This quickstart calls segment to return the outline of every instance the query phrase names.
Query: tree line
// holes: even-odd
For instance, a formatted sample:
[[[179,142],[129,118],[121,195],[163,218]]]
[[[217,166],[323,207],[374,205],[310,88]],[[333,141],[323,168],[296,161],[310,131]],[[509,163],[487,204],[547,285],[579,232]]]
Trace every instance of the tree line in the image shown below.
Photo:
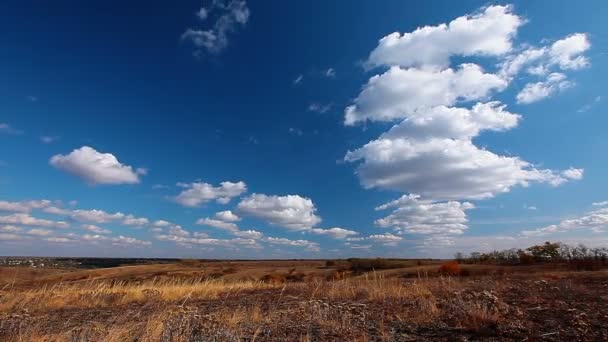
[[[590,248],[582,244],[574,246],[559,242],[547,242],[543,244],[531,246],[525,249],[509,249],[484,253],[480,252],[473,252],[467,255],[459,252],[455,254],[455,260],[464,264],[486,264],[509,265],[526,265],[538,263],[561,263],[573,266],[575,269],[584,270],[590,270],[608,266],[608,248],[602,247],[594,248]]]

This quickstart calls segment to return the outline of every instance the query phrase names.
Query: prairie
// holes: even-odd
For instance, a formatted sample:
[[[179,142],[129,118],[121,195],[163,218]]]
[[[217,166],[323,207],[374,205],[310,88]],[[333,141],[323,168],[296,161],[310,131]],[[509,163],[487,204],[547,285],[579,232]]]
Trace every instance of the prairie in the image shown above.
[[[306,261],[209,261],[186,260],[171,263],[136,265],[91,269],[66,268],[34,269],[23,267],[0,267],[0,340],[7,341],[331,341],[339,340],[352,341],[530,340],[553,341],[571,340],[599,341],[608,339],[608,272],[604,270],[576,272],[560,265],[542,264],[512,266],[469,264],[458,265],[460,274],[445,274],[445,261],[387,261],[375,260]],[[364,271],[367,262],[372,262],[387,269]]]

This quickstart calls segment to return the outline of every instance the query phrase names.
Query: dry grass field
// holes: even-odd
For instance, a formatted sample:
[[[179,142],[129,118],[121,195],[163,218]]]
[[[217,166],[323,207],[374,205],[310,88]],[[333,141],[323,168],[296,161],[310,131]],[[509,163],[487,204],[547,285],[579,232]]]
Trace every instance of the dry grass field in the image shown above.
[[[185,261],[171,264],[141,265],[87,270],[59,269],[0,268],[0,341],[381,341],[454,341],[475,340],[536,341],[608,341],[608,272],[602,270],[590,272],[574,272],[560,269],[554,265],[512,266],[461,265],[467,276],[451,276],[439,271],[442,266],[437,262],[394,264],[391,269],[355,273],[340,262],[302,261],[208,262]]]

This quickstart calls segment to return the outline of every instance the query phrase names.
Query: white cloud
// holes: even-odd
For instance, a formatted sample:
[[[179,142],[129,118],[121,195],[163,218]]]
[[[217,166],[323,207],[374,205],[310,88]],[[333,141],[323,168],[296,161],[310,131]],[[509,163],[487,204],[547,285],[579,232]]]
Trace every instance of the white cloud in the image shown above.
[[[117,237],[111,237],[100,235],[92,235],[86,234],[80,237],[84,241],[96,243],[99,242],[108,242],[113,245],[122,246],[147,246],[151,245],[151,242],[137,239],[136,238],[120,235]]]
[[[210,201],[214,200],[219,203],[226,204],[233,198],[239,196],[248,190],[245,183],[241,181],[235,183],[226,181],[220,183],[220,187],[214,187],[213,185],[206,183],[198,182],[186,184],[180,183],[179,185],[185,188],[179,195],[175,197],[175,201],[180,204],[187,207],[195,207]]]
[[[41,236],[48,236],[53,235],[54,231],[46,229],[34,228],[35,229],[30,229],[27,233],[28,235]]]
[[[234,235],[241,238],[250,239],[260,239],[263,237],[263,233],[255,230],[246,230],[242,231],[238,231],[234,232]]]
[[[29,201],[12,202],[4,201],[0,201],[0,211],[28,213],[35,209],[41,209],[49,206],[53,203],[48,200],[31,200]]]
[[[317,209],[311,199],[297,195],[275,196],[260,194],[253,194],[241,200],[238,205],[238,209],[241,213],[259,218],[271,224],[296,231],[308,230],[322,221],[315,213]]]
[[[127,215],[122,222],[122,225],[138,227],[142,227],[149,224],[151,222],[146,218],[138,218],[132,215]]]
[[[568,81],[563,73],[553,73],[548,76],[546,80],[539,82],[526,84],[524,88],[517,94],[516,98],[518,103],[525,104],[533,103],[548,97],[558,92],[569,88],[573,86],[572,82]]]
[[[320,249],[318,243],[313,242],[306,240],[292,240],[284,238],[268,237],[263,240],[272,244],[289,246],[300,247],[304,247],[310,251],[319,251]]]
[[[608,201],[603,201],[599,202],[595,202],[591,204],[594,206],[608,206]]]
[[[425,69],[392,67],[383,74],[372,76],[352,105],[345,109],[345,125],[352,125],[360,121],[368,120],[373,121],[391,121],[407,118],[423,110],[438,106],[451,106],[457,102],[474,100],[486,98],[494,90],[503,90],[507,85],[507,81],[494,74],[484,73],[480,66],[473,64],[464,64],[456,71],[450,68],[438,71],[429,69]]]
[[[227,211],[221,211],[216,213],[215,216],[218,219],[227,222],[236,222],[241,220],[241,218],[229,210],[225,210]]]
[[[0,226],[0,233],[18,233],[22,231],[22,228],[16,226],[10,225],[6,225],[4,226]]]
[[[237,231],[240,229],[239,228],[235,223],[231,222],[227,222],[220,220],[213,219],[207,218],[202,218],[198,220],[197,219],[196,224],[200,225],[204,225],[212,227],[219,229],[230,231]]]
[[[478,199],[489,198],[509,190],[515,185],[526,186],[531,182],[546,182],[556,186],[570,179],[553,171],[534,168],[531,164],[516,157],[501,156],[475,146],[472,140],[484,130],[503,131],[516,126],[520,116],[508,112],[498,102],[478,103],[471,109],[439,107],[424,111],[417,112],[395,126],[375,140],[354,151],[349,151],[345,157],[345,161],[362,161],[356,171],[365,188],[381,188],[419,194],[426,198],[439,199]]]
[[[512,13],[512,6],[489,6],[474,15],[460,17],[447,24],[423,27],[406,34],[394,33],[383,38],[371,53],[367,65],[373,67],[383,66],[389,68],[380,75],[372,76],[351,105],[345,109],[345,125],[351,125],[363,121],[399,121],[388,131],[360,148],[347,152],[345,161],[359,162],[356,173],[365,188],[379,188],[419,194],[425,199],[442,200],[485,199],[509,191],[516,186],[527,186],[533,182],[544,182],[556,186],[570,180],[580,179],[583,174],[572,170],[560,171],[541,169],[515,156],[502,156],[475,145],[473,140],[484,131],[505,131],[517,126],[520,116],[506,111],[504,106],[490,98],[497,92],[503,91],[521,70],[527,69],[529,76],[542,77],[540,84],[531,85],[519,95],[520,102],[531,102],[570,86],[564,75],[555,71],[578,68],[586,65],[586,59],[580,55],[590,47],[585,34],[577,34],[542,48],[525,46],[515,53],[512,47],[518,28],[526,21]],[[465,63],[456,68],[451,65],[451,56],[468,57],[494,57],[499,61],[497,74],[486,73],[477,64]],[[455,108],[454,106],[473,101],[485,101],[468,108]]]
[[[428,26],[422,27],[410,33],[401,34],[396,32],[382,38],[377,46],[371,53],[367,62],[369,66],[396,65],[407,67],[429,66],[442,67],[449,65],[449,58],[454,55],[467,56],[479,55],[492,56],[501,55],[511,51],[513,38],[516,34],[519,27],[524,23],[523,19],[512,13],[512,6],[489,6],[479,13],[473,15],[456,18],[448,24],[441,24],[437,26]]]
[[[228,2],[219,0],[213,2],[209,8],[201,8],[197,13],[197,17],[203,21],[207,20],[212,13],[218,13],[217,19],[212,23],[210,28],[206,29],[189,28],[182,34],[181,39],[190,41],[197,49],[194,55],[200,55],[204,50],[209,53],[217,54],[224,50],[228,45],[229,41],[229,35],[235,31],[239,26],[243,26],[249,21],[250,12],[245,1],[232,0]]]
[[[567,179],[576,180],[581,180],[583,177],[584,173],[584,169],[578,168],[570,168],[561,172],[562,176]]]
[[[113,232],[109,230],[98,226],[96,225],[88,224],[84,224],[80,226],[83,229],[89,231],[93,233],[100,234],[110,234]]]
[[[24,213],[17,213],[6,216],[0,216],[0,224],[16,225],[29,226],[33,226],[51,228],[69,228],[69,224],[65,222],[61,221],[54,221],[43,219],[33,217],[28,214]]]
[[[124,214],[119,212],[115,213],[108,213],[102,210],[92,209],[94,210],[83,210],[80,209],[76,210],[67,210],[63,213],[75,220],[81,222],[103,223],[107,223],[118,220],[122,219],[126,216]]]
[[[382,245],[393,246],[397,244],[397,243],[403,240],[403,238],[398,236],[392,235],[394,234],[384,233],[386,234],[381,234],[371,235],[365,240],[370,240],[374,242],[384,244]]]
[[[186,237],[168,234],[156,235],[155,238],[160,241],[164,241],[173,242],[180,245],[184,245],[188,246],[193,245],[198,245],[213,246],[237,249],[243,247],[257,249],[261,247],[255,239],[238,238],[228,239],[222,239],[208,238],[206,234],[197,232],[195,237]]]
[[[564,220],[559,223],[532,230],[525,230],[520,234],[525,237],[533,237],[544,236],[559,233],[567,232],[575,230],[587,230],[596,233],[608,233],[608,208],[604,207],[599,209],[593,210],[577,218]]]
[[[589,66],[589,59],[581,54],[586,52],[591,46],[586,34],[580,33],[576,33],[553,43],[549,51],[551,62],[557,65],[562,69],[566,70],[570,69],[577,70]]]
[[[176,236],[184,237],[188,237],[190,236],[190,232],[185,230],[180,226],[178,225],[174,225],[168,229],[169,234]]]
[[[334,69],[330,67],[330,68],[327,69],[324,73],[325,76],[329,78],[334,78],[336,75],[336,73]]]
[[[331,103],[329,104],[312,103],[308,106],[308,110],[312,112],[316,112],[317,113],[322,114],[326,113],[331,110],[333,106]]]
[[[430,200],[425,200],[414,194],[410,194],[376,208],[378,211],[382,210],[393,209],[390,215],[375,221],[376,225],[385,228],[392,228],[401,233],[438,235],[453,234],[461,234],[468,228],[467,221],[466,211],[474,208],[474,204],[467,202],[450,201],[446,202],[434,202]]]
[[[338,227],[334,227],[332,228],[324,229],[318,228],[314,228],[310,230],[310,232],[315,234],[322,235],[326,235],[331,237],[335,239],[344,239],[351,236],[358,235],[359,233],[355,231],[342,228]]]
[[[516,98],[518,103],[526,104],[538,101],[558,92],[573,86],[572,82],[568,81],[566,75],[559,71],[581,69],[590,65],[588,58],[583,55],[591,46],[586,34],[576,33],[553,43],[549,46],[539,47],[526,47],[520,52],[507,57],[501,65],[500,75],[506,79],[511,79],[525,67],[528,74],[542,77],[541,81],[527,83],[522,90],[518,93]]]
[[[156,221],[155,221],[151,224],[155,227],[159,227],[162,228],[171,226],[173,224],[169,222],[164,220],[158,220]]]
[[[87,146],[79,148],[66,155],[55,155],[50,160],[51,165],[63,171],[65,171],[81,178],[90,184],[132,184],[140,182],[140,175],[146,174],[145,169],[134,169],[130,166],[120,163],[114,155],[109,153],[101,153],[92,148]]]

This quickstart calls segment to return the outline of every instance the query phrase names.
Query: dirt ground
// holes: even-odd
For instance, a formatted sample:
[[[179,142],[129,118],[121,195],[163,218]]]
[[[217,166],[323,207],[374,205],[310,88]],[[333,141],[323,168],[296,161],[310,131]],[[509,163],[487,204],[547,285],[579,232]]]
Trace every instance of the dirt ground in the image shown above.
[[[186,297],[169,301],[153,291],[146,292],[145,300],[85,307],[73,305],[41,309],[26,306],[0,309],[0,341],[321,341],[608,341],[608,271],[571,272],[524,268],[486,271],[466,277],[436,277],[422,274],[433,269],[433,264],[417,270],[409,268],[349,276],[345,279],[327,280],[327,275],[337,271],[319,262],[284,262],[240,264],[132,266],[108,269],[62,272],[50,269],[45,277],[37,271],[31,279],[14,269],[0,271],[0,305],[10,297],[39,287],[60,284],[102,281],[141,282],[152,278],[191,277],[214,274],[228,282],[259,278],[266,274],[286,274],[300,272],[305,275],[293,283],[281,281],[269,288],[233,291],[227,291],[213,298]]]

